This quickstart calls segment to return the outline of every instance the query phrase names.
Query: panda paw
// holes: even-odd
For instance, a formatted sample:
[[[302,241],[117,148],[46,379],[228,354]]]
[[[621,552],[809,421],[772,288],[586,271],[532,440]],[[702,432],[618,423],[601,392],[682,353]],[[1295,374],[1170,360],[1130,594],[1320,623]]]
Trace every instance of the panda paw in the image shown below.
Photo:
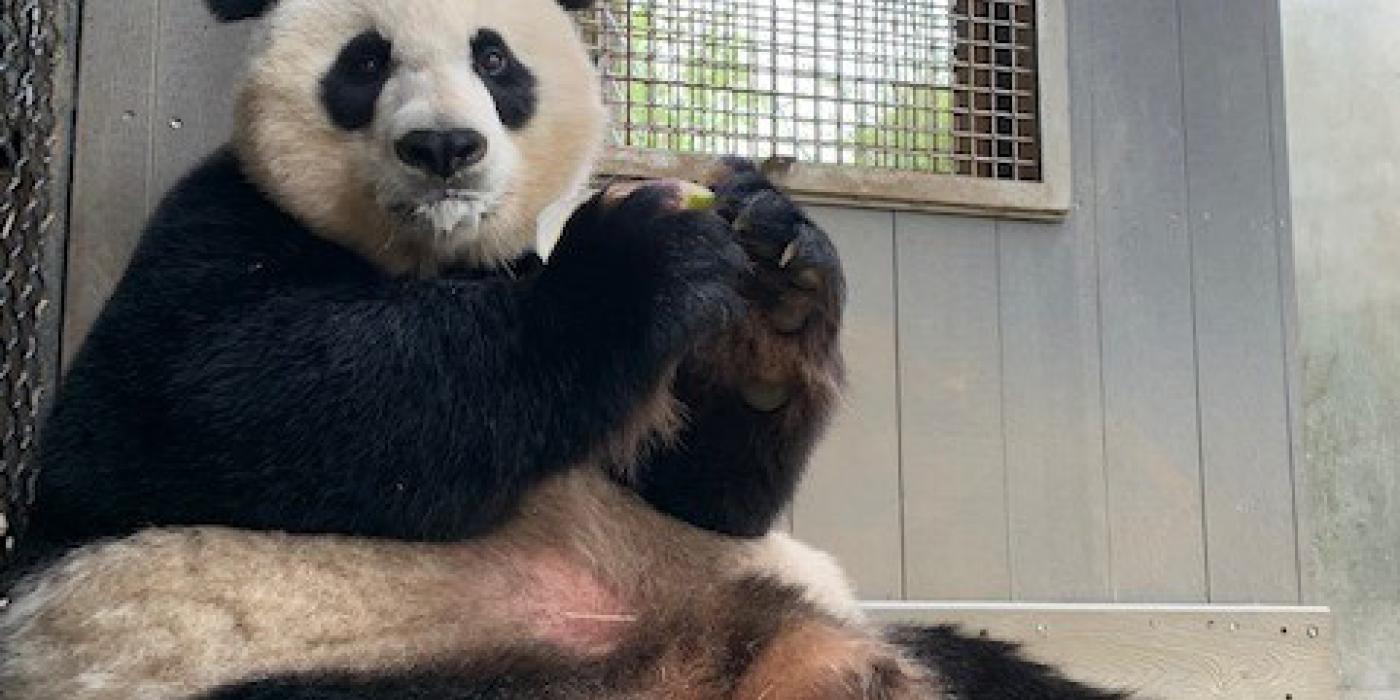
[[[715,193],[717,212],[729,222],[743,249],[753,263],[747,295],[764,307],[774,331],[784,334],[812,333],[829,339],[839,326],[845,291],[845,281],[838,254],[828,235],[810,220],[792,200],[772,183],[748,160],[728,157],[711,175],[710,184]]]
[[[555,278],[567,278],[575,293],[586,287],[591,298],[603,298],[609,303],[597,312],[614,316],[613,325],[649,329],[648,344],[663,356],[674,356],[744,315],[744,302],[739,290],[750,263],[725,220],[710,209],[689,209],[681,184],[675,181],[618,184],[605,189],[573,214],[549,262]]]
[[[732,158],[723,160],[706,183],[716,192],[716,212],[728,222],[750,263],[741,288],[745,301],[745,320],[724,342],[729,345],[721,361],[732,370],[742,368],[739,380],[745,401],[757,410],[772,411],[784,405],[804,384],[838,376],[837,342],[845,301],[846,283],[838,254],[829,236],[748,160]]]

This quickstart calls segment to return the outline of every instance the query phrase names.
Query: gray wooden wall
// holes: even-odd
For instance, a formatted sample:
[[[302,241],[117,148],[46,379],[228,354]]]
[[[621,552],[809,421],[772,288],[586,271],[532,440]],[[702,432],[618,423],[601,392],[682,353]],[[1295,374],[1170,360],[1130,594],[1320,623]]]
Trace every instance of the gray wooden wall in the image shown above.
[[[1295,603],[1299,598],[1298,545],[1292,473],[1292,292],[1275,0],[1068,0],[1075,199],[1072,215],[1056,225],[823,207],[816,214],[835,234],[852,278],[852,305],[846,341],[852,382],[846,406],[794,508],[792,524],[799,535],[833,551],[847,564],[867,597],[1059,601]],[[246,42],[245,29],[214,27],[192,0],[89,0],[85,5],[64,350],[71,352],[120,270],[142,221],[161,192],[229,131],[230,88]]]

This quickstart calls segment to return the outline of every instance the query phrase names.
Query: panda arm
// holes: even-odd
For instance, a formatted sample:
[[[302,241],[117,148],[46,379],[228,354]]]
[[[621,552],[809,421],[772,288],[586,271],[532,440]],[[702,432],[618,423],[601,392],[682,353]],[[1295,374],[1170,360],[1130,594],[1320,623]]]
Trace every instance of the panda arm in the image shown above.
[[[638,333],[606,333],[585,308],[572,310],[568,321],[557,317],[564,309],[535,308],[528,285],[506,281],[459,283],[407,281],[352,288],[283,288],[263,298],[184,309],[184,321],[120,314],[94,333],[95,352],[79,361],[46,433],[46,463],[41,498],[50,509],[68,506],[53,518],[102,534],[146,524],[208,524],[426,539],[454,538],[485,529],[505,516],[518,495],[541,477],[580,459],[608,436],[657,384],[665,358],[628,345],[645,343]],[[163,328],[142,338],[116,328]],[[149,355],[150,361],[121,362],[128,354]],[[122,399],[103,396],[114,382]]]
[[[721,215],[728,220],[752,263],[741,287],[746,303],[746,315],[724,333],[690,351],[678,372],[674,391],[690,418],[677,440],[636,469],[639,490],[655,507],[698,526],[731,535],[758,536],[766,533],[790,502],[811,450],[824,431],[843,380],[838,338],[844,306],[845,281],[837,251],[826,233],[748,162],[730,159],[725,162],[713,184]]]
[[[258,525],[294,529],[345,531],[419,539],[460,536],[493,524],[536,479],[579,460],[611,433],[657,384],[665,357],[641,348],[640,334],[610,328],[586,308],[572,309],[568,319],[556,317],[563,309],[536,302],[527,286],[503,280],[469,284],[410,281],[368,294],[344,297],[330,290],[307,289],[279,295],[232,313],[198,332],[202,340],[172,364],[169,395],[185,397],[167,417],[169,432],[201,440],[194,453],[257,465],[256,471],[229,470],[221,477],[249,476],[247,504],[209,503],[235,519],[262,517]],[[288,503],[278,503],[280,486]]]
[[[121,286],[73,367],[46,433],[40,514],[50,526],[80,528],[79,537],[124,531],[146,524],[206,524],[424,539],[455,539],[490,527],[506,517],[521,493],[543,476],[586,457],[616,433],[662,384],[691,330],[728,305],[715,270],[697,269],[685,279],[656,280],[655,251],[580,253],[525,281],[501,275],[465,279],[405,280],[380,276],[342,250],[280,221],[252,215],[267,203],[241,191],[221,193],[178,204],[158,217]],[[571,223],[580,239],[626,236],[600,211]],[[655,231],[640,231],[636,243],[663,240]],[[668,223],[669,228],[706,223],[685,219]],[[642,218],[620,206],[624,223]],[[670,252],[698,266],[699,256]],[[698,234],[693,245],[715,245]],[[712,234],[728,235],[720,221]]]
[[[733,536],[756,537],[767,534],[790,503],[807,459],[823,431],[834,395],[834,386],[806,386],[785,406],[773,412],[756,411],[735,389],[718,387],[682,368],[676,391],[690,418],[672,445],[654,452],[638,470],[638,490],[654,507],[699,527]]]

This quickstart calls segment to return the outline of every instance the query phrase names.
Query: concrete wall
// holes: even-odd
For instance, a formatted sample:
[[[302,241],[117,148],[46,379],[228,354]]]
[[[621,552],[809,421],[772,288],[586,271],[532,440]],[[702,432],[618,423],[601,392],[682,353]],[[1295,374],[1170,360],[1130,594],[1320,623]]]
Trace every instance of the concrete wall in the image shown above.
[[[1310,535],[1303,547],[1306,598],[1335,607],[1340,648],[1338,663],[1350,698],[1400,698],[1400,204],[1400,4],[1392,0],[1283,0],[1289,132],[1301,346],[1304,358],[1301,499]]]

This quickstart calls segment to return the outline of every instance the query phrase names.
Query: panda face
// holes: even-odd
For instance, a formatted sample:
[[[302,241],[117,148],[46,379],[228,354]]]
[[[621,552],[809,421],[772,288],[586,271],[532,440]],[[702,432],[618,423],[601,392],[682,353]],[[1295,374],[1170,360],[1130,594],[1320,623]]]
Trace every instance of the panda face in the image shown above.
[[[451,263],[490,264],[514,259],[532,246],[542,221],[570,208],[601,145],[604,117],[598,78],[568,14],[553,0],[283,0],[268,16],[267,36],[253,60],[242,95],[238,146],[252,175],[285,207],[322,234],[350,245],[393,271],[427,271]]]

